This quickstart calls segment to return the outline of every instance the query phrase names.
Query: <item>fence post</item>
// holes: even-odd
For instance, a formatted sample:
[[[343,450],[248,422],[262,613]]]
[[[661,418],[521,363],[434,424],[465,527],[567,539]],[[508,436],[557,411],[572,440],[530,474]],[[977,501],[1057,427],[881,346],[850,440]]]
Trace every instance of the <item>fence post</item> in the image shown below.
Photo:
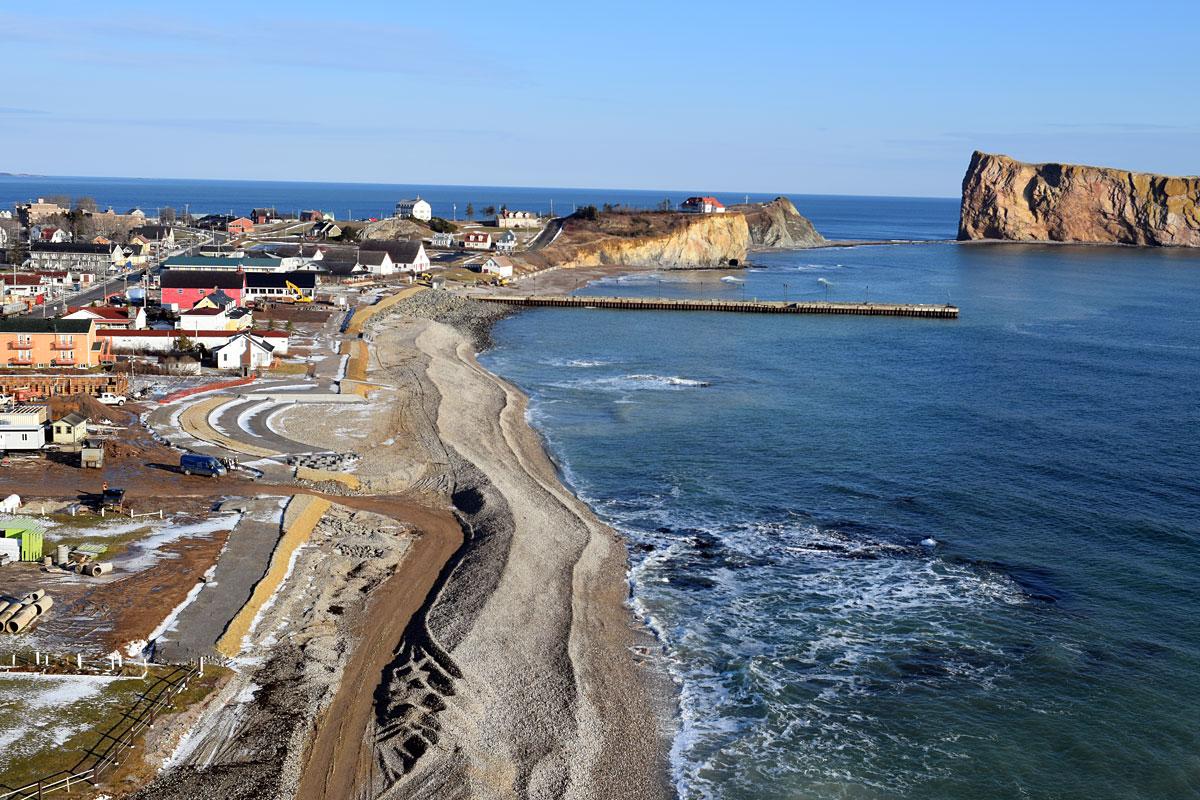
[[[77,653],[76,662],[77,660],[77,669],[81,671],[82,669],[82,653]]]

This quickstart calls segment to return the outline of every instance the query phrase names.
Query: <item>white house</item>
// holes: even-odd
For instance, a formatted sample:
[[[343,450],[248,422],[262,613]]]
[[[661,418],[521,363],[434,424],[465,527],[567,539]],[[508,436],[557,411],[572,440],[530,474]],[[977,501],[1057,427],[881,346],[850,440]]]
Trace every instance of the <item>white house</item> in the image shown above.
[[[219,308],[205,307],[197,307],[179,314],[177,325],[177,329],[186,333],[195,333],[199,331],[220,330],[230,329],[230,322],[226,307]]]
[[[425,221],[429,221],[432,217],[432,212],[430,204],[418,196],[417,198],[400,200],[396,205],[395,209],[397,218],[411,218]]]
[[[492,247],[492,237],[490,233],[476,232],[466,233],[462,238],[462,246],[466,249],[489,251]]]
[[[220,369],[243,369],[247,371],[270,367],[273,361],[274,346],[261,337],[248,333],[239,333],[212,351],[216,366]]]
[[[388,252],[383,250],[359,250],[355,271],[364,271],[374,275],[386,276],[395,273],[395,267]]]
[[[533,212],[503,209],[497,214],[496,221],[497,228],[534,228],[540,226],[540,220],[537,214]]]
[[[397,271],[414,273],[423,271],[429,268],[430,261],[421,241],[411,240],[397,243],[399,246],[389,250],[394,265]]]
[[[685,212],[696,213],[725,213],[725,205],[716,198],[711,196],[694,196],[686,199],[681,205],[681,210]]]
[[[507,253],[512,253],[516,248],[518,241],[517,235],[510,230],[497,237],[495,244],[495,248],[498,252]]]
[[[447,249],[455,247],[455,238],[453,233],[447,232],[437,232],[432,235],[431,246],[437,248],[445,248]]]
[[[514,266],[512,260],[504,256],[499,255],[490,257],[483,262],[480,267],[480,272],[487,274],[492,274],[502,278],[511,278],[514,272]]]

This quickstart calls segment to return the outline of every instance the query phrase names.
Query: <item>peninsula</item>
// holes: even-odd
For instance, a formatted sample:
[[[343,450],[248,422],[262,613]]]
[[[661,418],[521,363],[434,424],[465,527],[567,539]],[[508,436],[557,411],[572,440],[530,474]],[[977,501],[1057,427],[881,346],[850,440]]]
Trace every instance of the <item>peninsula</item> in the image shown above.
[[[1055,163],[1033,164],[1021,162],[1008,157],[975,151],[963,181],[958,240],[994,240],[1200,247],[1200,178],[1166,176],[1108,168]]]

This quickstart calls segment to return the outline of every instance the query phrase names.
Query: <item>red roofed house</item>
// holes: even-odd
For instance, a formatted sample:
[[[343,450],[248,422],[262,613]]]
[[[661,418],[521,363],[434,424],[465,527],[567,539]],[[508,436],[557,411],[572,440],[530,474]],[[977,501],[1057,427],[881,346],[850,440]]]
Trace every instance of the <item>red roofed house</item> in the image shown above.
[[[724,213],[726,209],[724,205],[714,197],[708,196],[697,196],[687,198],[681,205],[681,210],[685,212],[696,213]]]
[[[462,245],[465,249],[484,250],[490,250],[492,247],[492,238],[490,233],[471,232],[462,236],[461,241]]]
[[[146,316],[144,307],[131,307],[127,309],[109,306],[86,306],[82,307],[69,307],[68,312],[62,319],[95,319],[97,329],[114,329],[138,330],[146,328]]]

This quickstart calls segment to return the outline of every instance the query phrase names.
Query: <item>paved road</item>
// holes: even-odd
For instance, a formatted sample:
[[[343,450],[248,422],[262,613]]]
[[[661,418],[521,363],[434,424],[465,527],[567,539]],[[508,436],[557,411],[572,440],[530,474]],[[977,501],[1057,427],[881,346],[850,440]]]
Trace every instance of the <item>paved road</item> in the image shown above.
[[[277,543],[282,533],[280,497],[266,496],[225,505],[243,508],[246,512],[237,524],[217,563],[211,583],[199,592],[195,600],[179,614],[174,629],[165,633],[156,641],[156,660],[179,663],[202,656],[212,657],[216,643],[234,617],[251,596],[255,586],[267,572]]]

